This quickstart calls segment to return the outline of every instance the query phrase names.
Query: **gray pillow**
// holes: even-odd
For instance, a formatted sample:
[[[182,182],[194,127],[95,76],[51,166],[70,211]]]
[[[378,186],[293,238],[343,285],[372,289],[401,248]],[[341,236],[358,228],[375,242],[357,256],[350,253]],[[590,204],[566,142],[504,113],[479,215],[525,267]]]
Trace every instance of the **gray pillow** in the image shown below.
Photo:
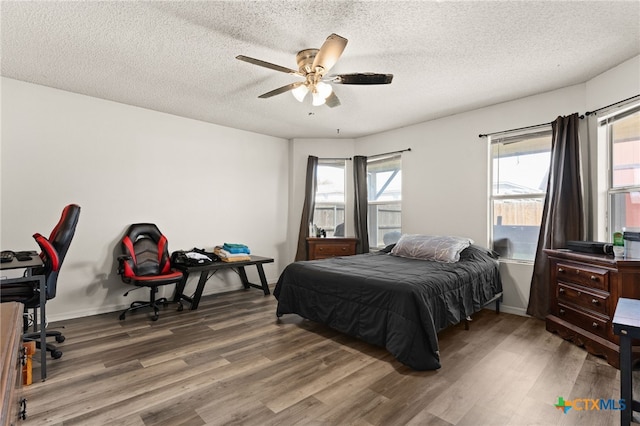
[[[413,259],[430,260],[441,262],[452,263],[459,261],[460,257],[460,252],[474,242],[469,238],[450,236],[434,236],[415,234],[404,234],[390,252],[394,255]]]

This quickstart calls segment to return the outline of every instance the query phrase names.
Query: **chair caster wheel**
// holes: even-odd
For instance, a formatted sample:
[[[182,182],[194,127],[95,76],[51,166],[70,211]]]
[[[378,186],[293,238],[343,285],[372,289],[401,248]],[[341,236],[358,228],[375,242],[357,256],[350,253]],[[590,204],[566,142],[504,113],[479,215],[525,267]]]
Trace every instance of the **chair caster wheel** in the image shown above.
[[[184,310],[184,306],[181,304],[179,305],[178,306],[177,311],[180,312]]]
[[[125,319],[125,315],[123,312],[119,317],[120,320],[124,320]]]
[[[157,315],[153,315],[151,319],[153,321],[157,321],[159,317],[159,315],[155,314]]]
[[[55,350],[51,352],[51,356],[53,359],[57,359],[61,358],[63,354],[62,352],[58,350]]]
[[[61,335],[59,336],[55,336],[55,339],[57,343],[61,343],[65,341],[65,336]]]

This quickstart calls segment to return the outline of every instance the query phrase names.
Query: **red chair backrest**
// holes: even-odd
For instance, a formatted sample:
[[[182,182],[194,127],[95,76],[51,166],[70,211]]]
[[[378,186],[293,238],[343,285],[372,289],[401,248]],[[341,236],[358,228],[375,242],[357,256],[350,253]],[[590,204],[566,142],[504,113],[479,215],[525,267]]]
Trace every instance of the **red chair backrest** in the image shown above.
[[[58,274],[74,236],[81,208],[76,204],[70,204],[65,207],[58,222],[51,233],[48,239],[36,232],[33,237],[41,248],[40,256],[43,260],[44,266],[34,271],[35,274],[44,274],[46,278],[46,296],[47,300],[55,297],[57,286],[57,282]]]
[[[151,223],[139,223],[130,225],[122,240],[122,252],[130,258],[124,262],[122,272],[123,278],[132,278],[138,276],[160,275],[167,273],[171,270],[169,251],[166,237],[162,234],[156,225]]]

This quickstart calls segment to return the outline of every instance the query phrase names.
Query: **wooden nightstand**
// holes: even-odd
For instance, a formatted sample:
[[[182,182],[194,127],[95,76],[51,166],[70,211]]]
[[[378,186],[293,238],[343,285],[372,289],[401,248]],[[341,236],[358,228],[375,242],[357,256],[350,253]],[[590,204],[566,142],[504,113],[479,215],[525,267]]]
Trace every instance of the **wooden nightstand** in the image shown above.
[[[359,239],[353,238],[317,238],[307,237],[308,260],[313,260],[322,259],[340,256],[356,255],[356,245]]]

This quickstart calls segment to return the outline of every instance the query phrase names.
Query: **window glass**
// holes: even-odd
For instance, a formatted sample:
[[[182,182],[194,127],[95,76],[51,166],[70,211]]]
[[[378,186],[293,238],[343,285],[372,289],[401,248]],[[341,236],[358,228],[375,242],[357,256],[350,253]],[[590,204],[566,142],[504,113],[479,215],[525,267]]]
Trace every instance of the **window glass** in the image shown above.
[[[640,105],[635,105],[622,112],[604,118],[598,123],[605,128],[601,134],[607,139],[610,155],[609,169],[610,173],[608,219],[609,217],[609,236],[614,232],[621,232],[625,230],[640,231]]]
[[[612,120],[610,124],[610,134],[612,149],[612,162],[611,166],[612,174],[612,187],[640,186],[640,111],[622,118]]]
[[[368,158],[367,165],[368,202],[369,243],[371,248],[382,248],[389,244],[396,243],[401,234],[402,186],[401,157],[399,153],[385,157]]]
[[[491,205],[491,238],[493,249],[499,253],[502,258],[523,261],[533,261],[535,257],[549,173],[551,148],[551,128],[540,131],[514,135],[504,135],[498,138],[491,138],[492,184]]]
[[[345,183],[345,160],[325,160],[319,159],[317,169],[317,190],[315,200],[315,206],[313,219],[313,223],[319,228],[325,231],[327,237],[344,236]]]

